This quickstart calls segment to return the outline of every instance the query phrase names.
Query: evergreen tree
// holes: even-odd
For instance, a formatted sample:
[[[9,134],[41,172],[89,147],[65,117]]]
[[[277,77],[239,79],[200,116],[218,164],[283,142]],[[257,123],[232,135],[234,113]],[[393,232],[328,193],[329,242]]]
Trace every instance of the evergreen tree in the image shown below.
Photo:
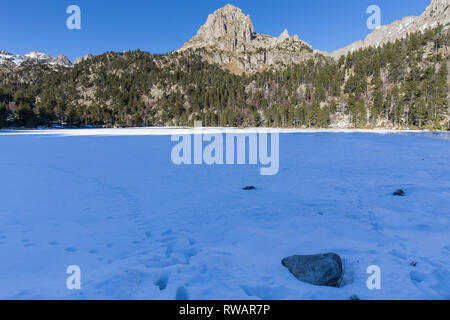
[[[7,106],[5,102],[1,102],[0,105],[0,128],[3,128],[7,126],[7,122],[8,112]]]

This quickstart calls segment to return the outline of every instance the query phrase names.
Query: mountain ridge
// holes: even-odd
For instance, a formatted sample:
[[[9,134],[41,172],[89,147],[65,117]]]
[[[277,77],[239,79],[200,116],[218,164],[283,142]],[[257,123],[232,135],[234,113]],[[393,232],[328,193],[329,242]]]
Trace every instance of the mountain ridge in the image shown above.
[[[261,34],[256,32],[250,16],[243,13],[241,9],[231,4],[218,9],[209,15],[205,23],[199,29],[196,35],[184,43],[182,47],[172,53],[184,53],[188,51],[192,51],[201,56],[210,63],[216,64],[235,74],[249,74],[262,71],[272,67],[279,69],[284,68],[288,65],[300,63],[312,59],[316,61],[325,61],[329,59],[338,59],[342,56],[362,48],[375,47],[404,38],[409,34],[442,24],[447,28],[450,23],[450,4],[445,0],[431,0],[430,4],[420,16],[409,16],[378,28],[371,33],[363,40],[357,41],[343,48],[336,50],[329,54],[325,51],[313,50],[312,46],[298,37],[298,35],[290,36],[287,28],[277,37]],[[70,67],[93,57],[91,53],[75,60],[73,64],[66,56],[62,55],[55,58],[49,55],[35,51],[21,56],[0,49],[0,66],[16,67],[25,62],[39,63],[53,67]]]
[[[388,25],[384,25],[377,28],[363,40],[356,41],[345,47],[334,51],[330,55],[332,58],[337,58],[362,48],[375,47],[404,38],[409,34],[419,31],[423,31],[428,28],[433,28],[440,24],[446,26],[450,23],[450,3],[446,0],[431,0],[430,4],[420,16],[407,16]]]
[[[36,63],[50,66],[61,67],[71,67],[72,65],[71,61],[64,55],[60,55],[55,58],[47,54],[36,51],[31,52],[23,55],[13,54],[9,52],[4,50],[0,50],[0,66],[15,67],[19,66],[26,62]]]

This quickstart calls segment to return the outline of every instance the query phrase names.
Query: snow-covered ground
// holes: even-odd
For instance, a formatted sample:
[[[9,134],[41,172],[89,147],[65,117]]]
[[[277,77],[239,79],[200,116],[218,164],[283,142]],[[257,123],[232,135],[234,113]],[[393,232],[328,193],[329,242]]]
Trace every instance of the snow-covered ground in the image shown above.
[[[280,172],[274,176],[261,176],[257,166],[174,166],[170,157],[174,144],[167,135],[177,130],[151,129],[111,130],[0,131],[0,298],[7,299],[271,299],[346,299],[355,294],[362,299],[450,299],[450,140],[448,134],[417,133],[321,132],[285,132],[280,135]],[[299,282],[281,264],[282,258],[296,254],[312,254],[336,252],[344,259],[346,274],[342,288],[317,287]],[[82,286],[78,292],[66,289],[66,268],[70,265],[80,265]],[[381,266],[382,290],[368,290],[366,268],[371,265]],[[406,197],[393,197],[392,192],[400,188],[406,191]],[[255,185],[256,191],[243,191],[242,186]]]

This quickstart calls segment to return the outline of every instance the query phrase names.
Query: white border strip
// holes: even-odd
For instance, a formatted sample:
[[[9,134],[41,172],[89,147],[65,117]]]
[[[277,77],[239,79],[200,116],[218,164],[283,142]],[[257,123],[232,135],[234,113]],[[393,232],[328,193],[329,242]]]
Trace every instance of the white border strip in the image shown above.
[[[45,135],[68,136],[159,136],[182,135],[200,133],[193,128],[169,127],[150,127],[146,128],[114,128],[110,129],[106,128],[69,129],[33,129],[29,130],[23,129],[0,130],[0,136],[11,135]],[[203,127],[201,133],[206,134],[246,133],[324,133],[373,133],[382,134],[405,133],[427,133],[432,131],[412,130],[400,130],[378,129],[291,129],[269,128],[248,128],[244,129],[234,128],[215,128]]]

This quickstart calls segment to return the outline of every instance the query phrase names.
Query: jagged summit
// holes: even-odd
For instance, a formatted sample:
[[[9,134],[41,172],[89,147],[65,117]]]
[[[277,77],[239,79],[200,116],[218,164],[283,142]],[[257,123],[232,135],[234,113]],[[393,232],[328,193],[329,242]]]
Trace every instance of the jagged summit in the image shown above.
[[[290,37],[289,33],[287,29],[284,29],[284,30],[280,36],[277,38],[280,40],[284,40],[290,38]]]
[[[450,23],[450,2],[447,0],[432,0],[430,4],[421,16],[411,16],[405,17],[401,20],[398,20],[389,25],[382,26],[376,29],[366,37],[364,41],[357,41],[344,48],[335,51],[331,53],[331,56],[337,58],[350,52],[363,48],[373,46],[377,46],[403,38],[409,34],[438,26],[439,24],[444,26]]]
[[[249,42],[253,40],[255,36],[253,24],[251,18],[243,13],[241,9],[230,4],[229,4],[224,7],[217,10],[208,16],[206,23],[199,28],[197,35],[190,40],[183,46],[182,50],[186,50],[186,49],[211,45],[219,45],[220,49],[234,51],[245,50],[245,45]]]
[[[201,51],[202,56],[211,62],[219,64],[236,73],[249,72],[254,72],[266,67],[283,65],[293,63],[298,63],[314,56],[315,54],[310,45],[300,40],[297,35],[290,37],[287,29],[278,37],[273,37],[266,35],[256,33],[250,16],[243,13],[241,9],[235,6],[228,4],[209,15],[205,24],[201,26],[196,35],[184,44],[185,45],[176,52],[183,52],[187,50],[192,50]]]
[[[208,40],[212,41],[224,37],[230,37],[237,42],[240,41],[244,43],[250,41],[254,38],[254,30],[252,21],[250,17],[243,14],[242,10],[232,5],[228,4],[228,5],[218,10],[209,16],[205,25],[202,26],[198,32],[198,36],[208,41]]]

